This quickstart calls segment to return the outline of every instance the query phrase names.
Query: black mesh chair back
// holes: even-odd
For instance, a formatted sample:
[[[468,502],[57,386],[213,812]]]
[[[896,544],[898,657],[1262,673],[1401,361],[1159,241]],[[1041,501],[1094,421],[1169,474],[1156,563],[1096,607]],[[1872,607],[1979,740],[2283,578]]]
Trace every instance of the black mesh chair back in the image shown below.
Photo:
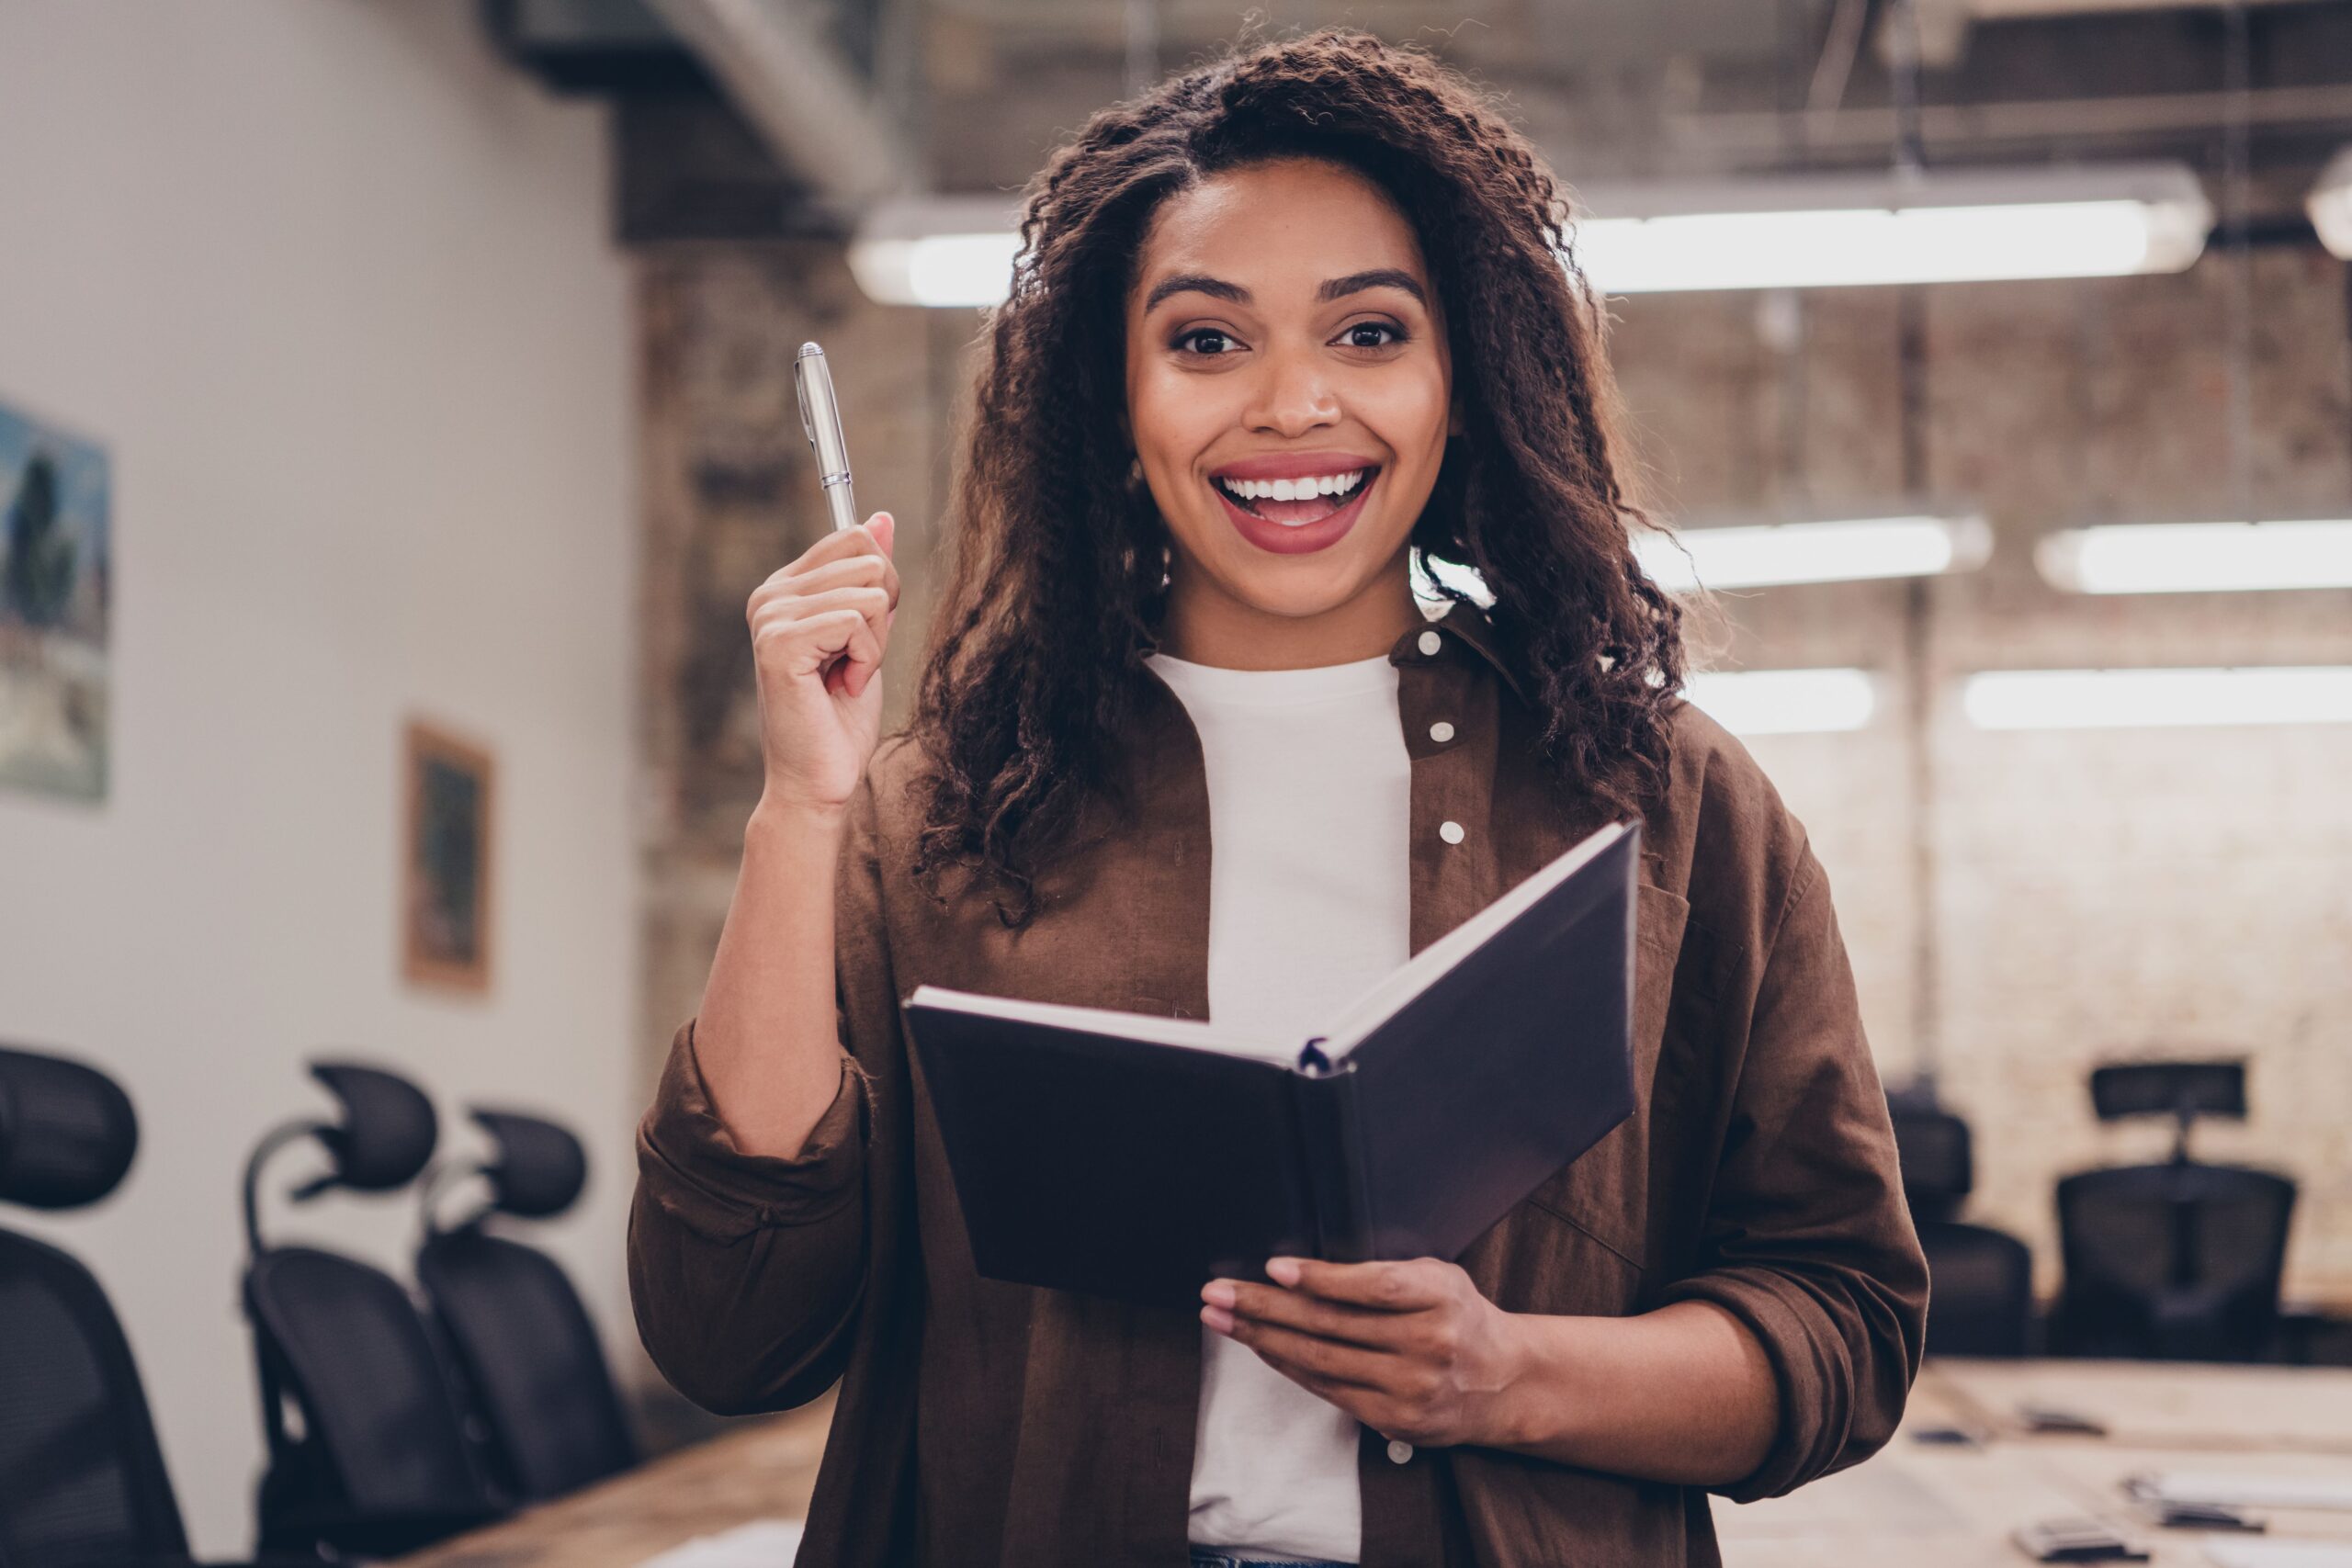
[[[2075,1354],[2223,1360],[2260,1359],[2276,1340],[2281,1275],[2297,1186],[2287,1178],[2258,1169],[2177,1163],[2080,1172],[2059,1182],[2057,1201],[2065,1280],[2053,1328],[2053,1349]]]
[[[438,1129],[429,1099],[394,1074],[347,1064],[326,1064],[312,1072],[344,1105],[341,1123],[291,1122],[266,1136],[248,1166],[246,1201],[252,1255],[243,1292],[254,1336],[269,1465],[261,1485],[259,1507],[262,1543],[272,1550],[329,1549],[373,1555],[413,1550],[503,1513],[471,1456],[447,1366],[434,1346],[425,1320],[403,1285],[371,1265],[327,1250],[266,1245],[259,1234],[257,1190],[262,1164],[279,1146],[311,1138],[329,1154],[330,1170],[294,1191],[300,1201],[339,1188],[386,1192],[413,1181],[430,1156]]]
[[[497,1479],[517,1499],[534,1501],[559,1495],[636,1465],[639,1454],[594,1327],[567,1274],[545,1253],[484,1229],[492,1217],[537,1218],[560,1213],[573,1202],[586,1180],[585,1151],[571,1132],[545,1120],[508,1112],[474,1111],[473,1117],[492,1136],[499,1152],[480,1172],[490,1187],[490,1204],[451,1230],[433,1224],[428,1189],[428,1237],[418,1257],[417,1272],[487,1432]]]
[[[1921,1220],[1917,1228],[1929,1270],[1929,1305],[1925,1345],[1929,1355],[2016,1358],[2029,1354],[2032,1347],[2031,1258],[2025,1243],[2006,1232],[1958,1222]]]
[[[72,1257],[34,1238],[0,1229],[0,1563],[8,1568],[62,1568],[112,1558],[174,1558],[187,1552],[186,1539],[140,1380],[118,1319],[96,1279]],[[115,1190],[131,1162],[139,1137],[133,1109],[119,1086],[96,1069],[49,1055],[0,1048],[0,1201],[49,1211],[96,1203]]]
[[[1962,1118],[1939,1108],[1891,1103],[1891,1118],[1897,1145],[1900,1173],[1907,1202],[1916,1219],[1923,1223],[1952,1220],[1957,1215],[1973,1189],[1973,1141],[1968,1124]]]
[[[283,1393],[298,1404],[306,1438],[330,1461],[338,1502],[354,1514],[458,1511],[478,1508],[487,1500],[469,1457],[446,1373],[413,1302],[400,1283],[369,1265],[326,1251],[290,1247],[272,1249],[254,1263],[247,1278],[248,1303],[274,1357]]]

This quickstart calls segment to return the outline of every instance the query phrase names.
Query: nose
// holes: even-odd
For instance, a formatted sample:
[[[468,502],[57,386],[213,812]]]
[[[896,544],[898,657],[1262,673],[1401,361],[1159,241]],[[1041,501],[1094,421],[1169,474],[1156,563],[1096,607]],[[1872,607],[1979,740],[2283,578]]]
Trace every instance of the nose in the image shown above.
[[[1261,361],[1261,376],[1242,416],[1246,428],[1290,439],[1334,423],[1340,419],[1337,399],[1319,355],[1309,348],[1288,346],[1269,351]]]

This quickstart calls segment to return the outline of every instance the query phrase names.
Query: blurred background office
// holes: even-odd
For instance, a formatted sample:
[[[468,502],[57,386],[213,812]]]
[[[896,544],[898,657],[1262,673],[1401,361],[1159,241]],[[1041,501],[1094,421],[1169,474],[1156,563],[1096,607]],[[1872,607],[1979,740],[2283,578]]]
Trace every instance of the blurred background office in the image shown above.
[[[1580,197],[1579,257],[1617,318],[1611,341],[1650,507],[1684,542],[1643,546],[1661,577],[1715,588],[1695,698],[1743,735],[1805,822],[1829,871],[1922,1220],[1937,1229],[1943,1350],[2352,1364],[2352,2],[2111,0],[1286,0],[1254,11],[1198,0],[0,0],[0,1046],[100,1068],[136,1112],[136,1152],[105,1088],[25,1069],[64,1123],[113,1128],[74,1179],[42,1178],[0,1072],[0,1225],[70,1253],[119,1314],[188,1537],[212,1556],[253,1546],[268,1402],[316,1423],[342,1394],[259,1384],[318,1295],[267,1258],[308,1247],[418,1288],[426,1226],[522,1237],[568,1281],[624,1401],[629,1446],[562,1474],[561,1490],[699,1432],[636,1349],[621,1269],[633,1123],[673,1028],[697,1006],[761,773],[743,602],[826,526],[789,372],[804,339],[831,354],[864,508],[897,515],[910,625],[921,625],[979,308],[1002,291],[1016,188],[1086,114],[1238,35],[1343,21],[1419,42],[1499,90]],[[483,1522],[531,1494],[455,1319],[422,1314],[483,1512],[450,1508],[403,1544]],[[544,1277],[483,1267],[491,1298],[545,1323]],[[262,1168],[252,1230],[239,1209],[249,1157],[289,1120],[295,1152]]]

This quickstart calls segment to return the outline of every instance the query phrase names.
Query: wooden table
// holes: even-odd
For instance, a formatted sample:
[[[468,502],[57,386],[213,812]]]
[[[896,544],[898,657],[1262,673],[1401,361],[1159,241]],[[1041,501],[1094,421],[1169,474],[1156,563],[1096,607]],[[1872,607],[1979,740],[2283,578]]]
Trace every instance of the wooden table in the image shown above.
[[[745,1423],[710,1440],[663,1457],[628,1473],[400,1561],[400,1568],[629,1568],[687,1540],[758,1518],[804,1517],[830,1422],[832,1395],[796,1412]]]
[[[1786,1497],[1740,1506],[1713,1500],[1725,1562],[1734,1568],[1812,1568],[1819,1564],[1900,1564],[1902,1568],[1974,1568],[2030,1561],[2008,1544],[2015,1528],[2053,1517],[2092,1517],[2145,1541],[2158,1568],[2204,1568],[2203,1534],[2156,1529],[2126,1500],[2120,1483],[2138,1471],[2176,1470],[2332,1481],[2352,1487],[2352,1370],[2047,1361],[1942,1361],[1924,1368],[1894,1440],[1869,1462],[1815,1482]],[[2258,1510],[2270,1520],[2270,1537],[2328,1540],[2352,1552],[2352,1512]],[[2105,1438],[2031,1433],[2017,1412],[2029,1402],[2093,1417],[2109,1427]],[[1923,1444],[1919,1432],[1946,1426],[1984,1435],[1973,1448]]]
[[[1729,1568],[1812,1568],[1896,1564],[1901,1568],[1978,1568],[2027,1562],[2007,1542],[2015,1527],[2056,1516],[2094,1516],[2149,1540],[2159,1568],[2205,1568],[2201,1535],[2150,1528],[2126,1504],[2120,1483],[2134,1472],[2161,1469],[2230,1472],[2352,1482],[2352,1370],[2048,1361],[1932,1361],[1920,1374],[1895,1439],[1873,1460],[1778,1499],[1737,1506],[1715,1498],[1713,1513]],[[830,1398],[797,1413],[750,1424],[599,1486],[402,1561],[402,1568],[628,1568],[684,1541],[759,1517],[797,1517],[805,1509],[831,1414]],[[2059,1407],[2104,1422],[2107,1438],[2030,1434],[2017,1415],[2026,1403]],[[2340,1540],[2352,1551],[2352,1513],[2270,1513],[2272,1535]],[[1917,1433],[1950,1426],[1984,1435],[1973,1449],[1922,1444]]]

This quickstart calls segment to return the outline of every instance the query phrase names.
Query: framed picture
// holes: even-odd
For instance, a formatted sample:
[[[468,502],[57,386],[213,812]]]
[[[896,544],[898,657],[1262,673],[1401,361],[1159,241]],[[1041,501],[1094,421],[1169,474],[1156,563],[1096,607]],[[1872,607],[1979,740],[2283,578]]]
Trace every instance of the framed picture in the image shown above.
[[[406,732],[406,813],[403,939],[405,976],[415,984],[481,994],[489,990],[492,901],[494,769],[489,750],[421,721],[409,723]]]
[[[107,795],[109,674],[109,469],[103,448],[0,404],[0,786],[97,803]]]

